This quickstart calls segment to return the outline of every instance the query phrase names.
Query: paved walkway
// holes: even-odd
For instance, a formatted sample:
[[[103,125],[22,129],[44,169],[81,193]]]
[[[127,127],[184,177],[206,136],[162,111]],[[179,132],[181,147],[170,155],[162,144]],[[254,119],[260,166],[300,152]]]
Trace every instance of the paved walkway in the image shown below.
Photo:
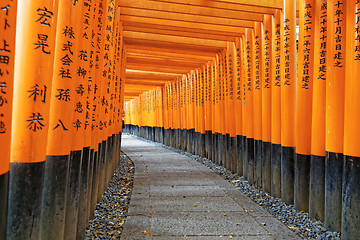
[[[161,240],[167,240],[188,239],[192,240],[243,239],[255,240],[270,239],[297,239],[297,236],[284,225],[225,180],[205,166],[190,158],[172,151],[140,140],[128,135],[123,135],[122,144],[122,149],[135,164],[135,170],[134,187],[130,203],[128,215],[121,238],[125,240],[131,239],[138,240],[146,239]]]

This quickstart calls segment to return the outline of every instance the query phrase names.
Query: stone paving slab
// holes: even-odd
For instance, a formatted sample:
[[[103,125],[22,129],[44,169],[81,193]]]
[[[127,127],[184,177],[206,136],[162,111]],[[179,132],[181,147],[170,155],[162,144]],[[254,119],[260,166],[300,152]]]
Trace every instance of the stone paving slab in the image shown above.
[[[203,240],[235,239],[250,240],[289,239],[300,239],[283,224],[224,179],[205,166],[186,156],[127,135],[123,135],[122,144],[122,150],[135,163],[135,174],[133,191],[129,207],[128,217],[125,224],[121,239],[128,240],[134,239],[139,240],[145,239],[160,240],[194,239]]]

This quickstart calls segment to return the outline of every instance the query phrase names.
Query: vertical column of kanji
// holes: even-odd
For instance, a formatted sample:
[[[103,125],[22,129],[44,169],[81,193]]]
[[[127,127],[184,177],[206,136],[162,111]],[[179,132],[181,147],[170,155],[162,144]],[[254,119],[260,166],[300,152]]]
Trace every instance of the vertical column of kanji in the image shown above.
[[[297,83],[296,102],[295,138],[296,147],[295,166],[294,205],[299,210],[308,211],[309,207],[309,190],[311,142],[312,102],[313,75],[314,55],[314,17],[318,14],[315,10],[315,0],[301,0],[299,3],[300,10],[299,35],[299,51],[298,55],[299,61],[298,79]]]
[[[211,140],[212,144],[211,159],[215,164],[216,162],[217,140],[217,119],[216,110],[217,102],[216,104],[217,99],[216,88],[216,61],[214,58],[211,62]]]
[[[341,201],[342,191],[343,162],[344,126],[344,113],[345,63],[346,19],[345,11],[346,9],[346,0],[329,0],[327,3],[327,30],[328,28],[327,46],[329,50],[327,57],[327,67],[328,71],[326,89],[326,142],[326,148],[325,185],[325,227],[331,231],[341,231],[341,211],[342,205]]]
[[[20,2],[22,7],[18,9],[16,53],[14,71],[14,92],[13,112],[11,154],[11,172],[10,177],[7,234],[7,239],[38,239],[40,231],[41,206],[46,154],[47,139],[49,124],[50,95],[52,80],[57,14],[57,1],[42,0]],[[0,62],[1,66],[10,66],[14,61],[9,54],[10,42],[3,40],[1,45],[5,50],[1,51]],[[5,12],[5,16],[10,17],[15,9],[9,4],[1,9]],[[4,28],[15,28],[15,21],[6,18]],[[1,97],[3,106],[11,103],[2,93]],[[1,69],[3,76],[8,74],[6,69]],[[2,83],[2,91],[7,92]]]
[[[229,148],[228,152],[229,156],[229,163],[232,173],[237,173],[237,161],[236,157],[237,149],[236,121],[236,96],[234,93],[234,89],[236,86],[235,72],[234,71],[236,58],[235,51],[235,43],[230,43],[229,41],[227,48],[227,55],[228,77],[228,116],[229,138],[229,144],[228,148]]]
[[[262,159],[262,188],[267,192],[271,192],[271,90],[271,79],[272,75],[271,71],[272,67],[272,60],[273,56],[272,52],[273,50],[271,42],[273,34],[272,33],[272,15],[264,15],[264,19],[262,33],[262,98]]]
[[[54,53],[54,69],[52,77],[52,87],[50,97],[50,109],[46,164],[45,167],[44,186],[42,204],[42,211],[40,231],[41,238],[46,239],[64,239],[65,210],[69,166],[72,126],[73,111],[71,111],[74,103],[73,98],[75,94],[74,87],[75,85],[71,75],[75,59],[73,52],[75,33],[71,32],[78,9],[69,1],[59,1],[56,43]],[[63,32],[66,27],[71,28],[68,34]],[[65,140],[59,143],[59,139]],[[57,229],[56,234],[54,229]]]
[[[4,1],[0,9],[0,20],[2,25],[0,25],[0,36],[3,36],[2,40],[0,60],[0,140],[2,156],[0,160],[0,239],[5,239],[6,237],[7,214],[8,198],[8,191],[10,164],[11,136],[13,92],[15,48],[17,1],[10,0],[8,1]]]
[[[359,216],[360,208],[359,209],[360,190],[358,184],[360,180],[360,151],[358,142],[360,129],[358,124],[360,120],[360,113],[358,104],[360,95],[359,71],[360,63],[360,2],[356,0],[349,1],[346,1],[346,12],[347,16],[346,31],[346,69],[345,88],[344,143],[344,163],[343,186],[342,209],[341,236],[344,239],[360,239],[359,223],[360,224]]]
[[[281,147],[281,175],[282,199],[287,203],[294,203],[294,167],[295,145],[295,106],[296,72],[296,0],[285,0],[283,8],[284,17],[280,20],[283,21],[284,27],[281,31],[284,37],[284,41],[281,41],[284,48],[282,52],[282,59],[284,66],[284,71],[281,72],[283,76],[281,86]]]
[[[69,50],[63,52],[63,60],[68,61],[73,61],[67,65],[62,65],[59,69],[58,73],[62,81],[71,81],[74,87],[74,88],[70,90],[70,95],[74,104],[72,106],[68,111],[73,111],[73,115],[71,129],[71,149],[69,165],[68,181],[66,207],[64,238],[71,239],[76,238],[77,219],[79,199],[80,189],[80,178],[84,132],[82,127],[84,116],[83,118],[84,106],[83,98],[84,92],[84,87],[85,76],[81,76],[77,68],[81,66],[80,59],[77,54],[79,50],[81,26],[78,24],[81,19],[83,1],[73,1],[70,3],[73,10],[70,21],[63,23],[65,24],[58,29],[58,34],[63,34],[69,42],[68,44],[72,45]],[[62,4],[62,0],[58,3]],[[81,74],[85,74],[82,71]]]
[[[243,143],[243,136],[242,121],[243,123],[242,114],[242,85],[241,87],[242,81],[242,66],[240,44],[240,38],[237,36],[233,50],[233,57],[234,65],[233,69],[234,73],[234,78],[233,82],[234,92],[235,117],[236,139],[237,144],[236,145],[236,157],[237,167],[235,171],[239,176],[243,176],[243,157],[242,153]]]
[[[246,83],[245,85],[246,97],[244,100],[244,106],[246,114],[246,148],[247,154],[246,152],[247,166],[247,179],[250,184],[254,184],[254,104],[253,95],[254,95],[253,91],[254,87],[253,88],[254,70],[255,63],[254,54],[254,33],[253,29],[247,28],[245,32],[245,45],[246,69]]]
[[[262,22],[255,22],[254,27],[254,50],[253,57],[254,61],[253,74],[253,81],[254,115],[254,180],[255,186],[262,187],[261,182],[262,184],[262,86],[262,62],[263,60],[261,52],[262,50]]]
[[[99,110],[99,97],[100,79],[98,75],[99,67],[98,46],[97,39],[98,31],[99,3],[95,2],[92,2],[91,13],[91,20],[92,28],[89,36],[91,44],[90,48],[89,57],[89,75],[92,79],[91,86],[91,90],[88,95],[92,99],[91,112],[91,121],[90,125],[92,134],[91,135],[91,149],[94,149],[94,152],[92,170],[91,195],[89,194],[90,207],[88,216],[90,216],[94,213],[96,205],[96,201],[98,193],[97,189],[98,189],[99,160],[100,151],[98,147],[99,145],[98,138],[99,131],[98,126],[99,116],[98,118]]]
[[[279,199],[281,196],[281,77],[282,79],[281,71],[282,67],[281,62],[281,37],[280,14],[280,10],[276,10],[271,20],[271,31],[272,35],[271,42],[272,53],[273,55],[271,59],[271,125],[271,194]]]

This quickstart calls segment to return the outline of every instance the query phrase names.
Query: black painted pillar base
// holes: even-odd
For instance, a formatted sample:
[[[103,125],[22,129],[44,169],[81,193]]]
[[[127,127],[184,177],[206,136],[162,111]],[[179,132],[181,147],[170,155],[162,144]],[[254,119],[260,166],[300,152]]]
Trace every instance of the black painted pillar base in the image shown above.
[[[255,143],[254,138],[247,138],[247,161],[248,159],[247,166],[247,179],[250,184],[253,185],[255,184],[255,178],[254,173],[255,167],[254,150],[255,152],[254,146],[255,148]]]
[[[203,158],[207,157],[206,156],[206,152],[205,139],[205,133],[203,134],[204,133],[200,133],[200,154],[202,155],[199,155]]]
[[[35,163],[11,163],[11,168],[10,172],[9,185],[8,211],[7,234],[7,239],[16,240],[36,240],[40,239],[40,226],[41,214],[42,196],[45,168],[45,161],[41,162]]]
[[[276,198],[281,198],[281,172],[281,145],[279,144],[273,144],[272,142],[271,147],[271,195]]]
[[[237,172],[237,160],[236,156],[237,152],[237,137],[230,137],[229,142],[229,152],[231,167],[231,172],[234,174],[238,173]]]
[[[342,239],[360,239],[360,201],[359,203],[360,195],[360,158],[358,157],[345,156],[344,160],[343,185],[342,210],[342,218],[341,235]]]
[[[44,186],[43,188],[42,207],[40,229],[40,239],[58,239],[60,240],[64,239],[65,220],[67,195],[68,179],[69,165],[70,159],[70,155],[65,155],[61,156],[47,156],[45,165]]]
[[[218,146],[217,150],[218,154],[218,165],[223,166],[224,168],[225,163],[225,159],[223,157],[224,147],[225,149],[224,142],[224,135],[220,133],[218,135]]]
[[[213,133],[212,138],[213,143],[212,154],[212,159],[214,163],[218,165],[218,152],[217,154],[218,148],[218,133]]]
[[[100,156],[99,149],[96,151],[94,151],[93,170],[93,177],[91,191],[91,195],[90,216],[91,216],[94,214],[96,207],[98,193],[99,177],[99,166]]]
[[[323,221],[324,219],[324,212],[325,190],[325,156],[319,156],[311,155],[310,172],[310,176],[309,199],[309,216],[311,219],[315,219]]]
[[[230,145],[230,133],[229,135],[228,133],[224,135],[224,159],[225,163],[224,165],[227,170],[231,171],[231,162]]]
[[[194,154],[195,154],[196,148],[196,142],[195,129],[191,129],[190,133],[191,137],[191,143],[190,141],[191,148],[191,152],[189,153]]]
[[[87,221],[89,221],[91,212],[91,203],[92,205],[91,199],[93,186],[94,172],[94,158],[95,154],[94,153],[94,149],[90,149],[89,166],[88,186],[87,204],[86,214],[87,218]],[[121,141],[121,134],[120,137],[119,141]],[[121,143],[122,142],[118,143],[121,144]]]
[[[89,189],[89,172],[90,166],[91,160],[90,162],[91,154],[90,147],[85,147],[87,148],[83,148],[83,158],[81,166],[80,185],[79,207],[78,214],[77,240],[78,239],[84,239],[85,234],[85,230],[87,226],[87,203],[88,199],[87,197]],[[108,168],[110,168],[110,172],[113,172],[113,168],[112,166]],[[113,141],[115,144],[115,135],[113,135]],[[116,145],[113,145],[113,151],[115,150],[114,147]],[[111,179],[111,174],[110,177]]]
[[[212,160],[212,132],[210,131],[206,131],[205,134],[205,158]]]
[[[297,210],[301,211],[305,211],[308,212],[309,208],[309,193],[310,171],[310,167],[311,157],[310,155],[296,154],[295,157],[295,166],[294,189],[294,206]]]
[[[335,231],[339,232],[341,229],[341,220],[342,198],[342,183],[344,158],[343,154],[337,153],[327,152],[326,156],[325,167],[325,228],[331,231]]]
[[[76,239],[77,227],[78,215],[80,188],[80,180],[82,156],[83,152],[80,150],[78,151],[72,151],[70,154],[70,160],[69,169],[67,198],[66,205],[66,213],[65,224],[64,239]]]
[[[262,188],[262,141],[260,140],[254,140],[254,185],[259,188]]]
[[[293,147],[286,147],[282,146],[281,149],[281,196],[282,200],[288,204],[293,204],[294,202],[294,177],[295,173],[294,168],[295,148]]]
[[[270,193],[271,191],[271,143],[269,142],[264,142],[263,140],[262,145],[262,187],[264,191]]]
[[[187,150],[187,129],[183,129],[182,131],[181,129],[181,150],[184,152],[188,151]]]
[[[7,218],[8,202],[9,181],[9,172],[5,173],[0,175],[0,239],[6,239]]]
[[[248,180],[248,146],[247,148],[248,144],[248,138],[245,136],[243,136],[243,176],[245,180]]]
[[[243,174],[243,136],[239,135],[237,135],[237,141],[236,154],[237,168],[236,173],[240,176],[244,175]]]
[[[199,141],[200,141],[199,137],[200,133],[195,130],[194,135],[194,147],[193,154],[195,155],[199,155]]]

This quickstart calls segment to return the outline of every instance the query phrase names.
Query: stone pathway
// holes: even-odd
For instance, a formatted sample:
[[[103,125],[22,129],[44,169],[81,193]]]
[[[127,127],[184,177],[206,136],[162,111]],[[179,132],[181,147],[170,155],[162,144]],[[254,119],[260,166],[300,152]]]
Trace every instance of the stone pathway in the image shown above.
[[[259,240],[266,239],[300,239],[283,224],[221,177],[205,166],[190,158],[172,151],[140,140],[128,135],[123,135],[122,144],[122,150],[135,164],[134,186],[129,207],[128,216],[121,236],[122,240],[139,240],[144,239],[165,240],[188,239],[192,240],[239,239]]]

